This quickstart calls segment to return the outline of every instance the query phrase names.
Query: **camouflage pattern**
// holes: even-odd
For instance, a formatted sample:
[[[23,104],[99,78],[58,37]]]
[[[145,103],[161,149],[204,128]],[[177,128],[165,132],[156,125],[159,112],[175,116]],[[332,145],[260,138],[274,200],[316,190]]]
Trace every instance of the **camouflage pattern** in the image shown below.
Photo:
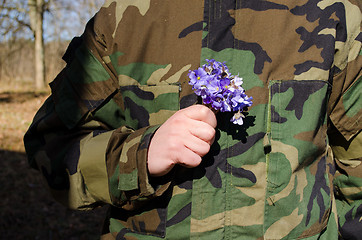
[[[83,35],[73,40],[64,56],[67,66],[51,84],[52,94],[37,114],[24,139],[31,166],[40,170],[56,199],[71,208],[87,210],[106,204],[109,208],[102,239],[285,239],[356,239],[362,236],[362,164],[361,107],[362,103],[361,0],[256,1],[204,0],[164,1],[156,0],[107,0],[95,17],[89,21]],[[199,167],[190,170],[176,165],[172,172],[161,178],[149,178],[146,165],[148,147],[152,135],[162,123],[178,110],[199,102],[188,84],[187,72],[212,59],[226,62],[232,73],[242,75],[247,95],[254,97],[254,104],[249,110],[243,126],[233,126],[227,113],[217,114],[218,123],[215,142]]]

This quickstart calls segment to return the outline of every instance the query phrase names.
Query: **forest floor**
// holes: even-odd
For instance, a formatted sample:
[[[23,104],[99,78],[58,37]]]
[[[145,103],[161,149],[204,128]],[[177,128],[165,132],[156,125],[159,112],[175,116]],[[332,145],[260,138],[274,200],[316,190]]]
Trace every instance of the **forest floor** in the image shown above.
[[[24,89],[20,90],[0,84],[0,195],[0,239],[7,239],[18,240],[22,239],[57,240],[86,240],[99,239],[101,229],[106,209],[102,208],[87,212],[77,211],[70,210],[55,201],[50,194],[43,182],[39,172],[29,167],[25,153],[22,139],[25,132],[29,127],[36,112],[48,96],[48,92],[36,93]]]

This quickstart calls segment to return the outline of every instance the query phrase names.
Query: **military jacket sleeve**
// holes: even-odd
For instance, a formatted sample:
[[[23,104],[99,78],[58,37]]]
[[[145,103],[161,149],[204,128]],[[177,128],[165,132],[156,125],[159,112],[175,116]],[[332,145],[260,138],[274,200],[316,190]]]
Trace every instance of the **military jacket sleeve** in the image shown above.
[[[332,82],[332,90],[329,101],[329,109],[330,127],[328,136],[336,165],[336,173],[333,181],[335,189],[337,208],[339,219],[340,232],[344,238],[348,239],[357,237],[358,228],[356,224],[362,213],[362,138],[361,130],[362,126],[361,118],[362,112],[362,99],[361,95],[362,89],[362,74],[361,69],[362,65],[361,44],[362,37],[361,30],[361,12],[346,8],[346,30],[348,34],[336,40],[344,40],[342,45],[339,41],[336,41],[335,68],[334,76]],[[362,5],[360,1],[356,4],[361,11]]]
[[[72,40],[63,58],[68,63],[64,69],[50,85],[52,93],[36,115],[32,124],[24,138],[26,149],[31,166],[40,170],[44,176],[53,194],[57,200],[74,209],[89,209],[105,203],[121,206],[132,201],[145,198],[149,198],[162,194],[170,183],[150,184],[146,165],[148,144],[152,135],[159,125],[175,111],[179,109],[179,91],[180,87],[177,83],[165,84],[157,84],[158,76],[153,77],[153,83],[139,83],[132,79],[132,74],[141,75],[150,77],[153,69],[148,72],[135,72],[125,75],[121,73],[133,71],[138,66],[131,66],[124,71],[116,68],[117,53],[112,56],[108,51],[112,51],[112,37],[113,29],[107,28],[106,22],[112,20],[103,16],[108,14],[104,11],[102,16],[97,15],[88,24],[83,35]]]

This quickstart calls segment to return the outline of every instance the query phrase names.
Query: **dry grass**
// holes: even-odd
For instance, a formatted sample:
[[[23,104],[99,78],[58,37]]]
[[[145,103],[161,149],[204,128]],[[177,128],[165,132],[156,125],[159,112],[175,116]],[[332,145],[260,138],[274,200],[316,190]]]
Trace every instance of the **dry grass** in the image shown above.
[[[0,181],[1,185],[0,196],[0,239],[29,239],[54,240],[99,239],[99,235],[102,224],[105,209],[100,209],[90,212],[78,212],[67,209],[53,200],[46,188],[43,184],[38,172],[29,168],[23,147],[22,138],[37,110],[46,98],[49,93],[34,93],[24,88],[13,91],[14,87],[4,86],[0,86]]]

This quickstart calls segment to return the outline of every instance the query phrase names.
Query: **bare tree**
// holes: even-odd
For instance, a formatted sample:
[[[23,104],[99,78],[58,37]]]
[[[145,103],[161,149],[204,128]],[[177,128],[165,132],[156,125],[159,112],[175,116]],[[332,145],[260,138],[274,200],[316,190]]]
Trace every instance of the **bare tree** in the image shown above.
[[[24,34],[24,30],[31,28],[30,24],[27,20],[26,0],[11,0],[13,1],[5,0],[1,0],[0,11],[0,31],[4,38],[8,39],[15,36],[19,34]]]
[[[104,0],[80,0],[76,1],[72,0],[0,0],[0,35],[3,35],[0,39],[0,80],[5,78],[13,80],[24,78],[29,78],[33,79],[35,88],[39,90],[43,89],[46,83],[53,78],[57,71],[63,67],[60,56],[64,53],[67,43],[73,36],[81,34],[87,21],[96,11],[101,5]],[[14,67],[10,65],[10,62],[17,64],[17,71],[13,71]],[[22,48],[28,48],[33,45],[33,50]],[[68,24],[70,19],[73,24]]]
[[[43,17],[48,1],[42,0],[2,0],[0,12],[0,26],[5,42],[19,38],[26,38],[26,34],[29,30],[33,33],[35,45],[34,49],[35,57],[34,61],[35,67],[35,87],[37,91],[45,88],[45,73],[44,50],[43,27]]]
[[[31,28],[34,34],[35,44],[34,52],[35,54],[35,86],[36,90],[40,90],[45,88],[46,81],[45,78],[45,71],[44,48],[43,22],[44,18],[45,7],[47,3],[43,0],[28,0],[30,23]]]

